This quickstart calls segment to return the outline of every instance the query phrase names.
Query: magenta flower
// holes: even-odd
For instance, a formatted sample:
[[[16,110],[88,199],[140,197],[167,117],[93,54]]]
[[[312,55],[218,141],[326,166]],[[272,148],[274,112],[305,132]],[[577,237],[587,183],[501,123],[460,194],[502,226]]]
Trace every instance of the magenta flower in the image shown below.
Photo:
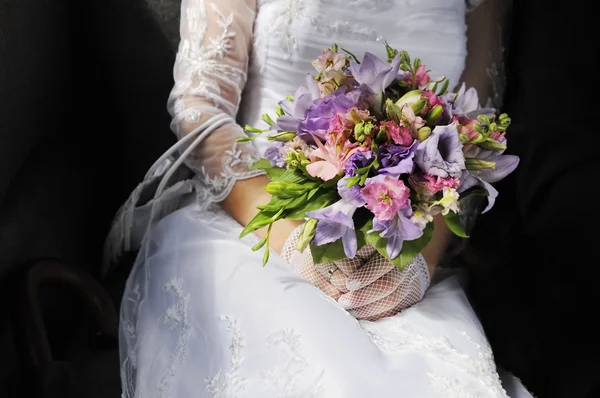
[[[410,175],[409,179],[409,183],[419,195],[427,200],[436,193],[441,191],[445,188],[457,188],[460,182],[458,178],[448,177],[445,178],[437,176],[430,175],[426,173],[418,173]]]
[[[381,230],[380,237],[388,239],[386,247],[386,250],[390,259],[396,258],[400,253],[403,246],[403,242],[417,239],[422,236],[423,232],[419,226],[410,220],[412,213],[411,206],[408,204],[401,208],[391,220],[383,221],[375,219],[373,224],[373,228],[370,232],[377,232]]]
[[[451,124],[446,126],[436,126],[427,139],[420,143],[416,152],[414,161],[422,170],[431,175],[443,177],[460,177],[465,167],[465,160],[457,128],[455,124]]]
[[[399,209],[407,204],[410,193],[409,188],[405,186],[404,182],[395,178],[385,175],[381,175],[367,179],[365,186],[361,189],[361,193],[366,202],[365,207],[372,211],[376,218],[382,221],[392,219],[398,213]]]
[[[417,88],[421,89],[425,88],[431,79],[428,73],[425,65],[421,65],[417,70],[415,74],[415,83]],[[413,78],[412,73],[405,74],[403,79],[409,86],[413,86]]]
[[[307,213],[307,216],[318,221],[316,229],[316,233],[313,239],[315,245],[320,246],[338,241],[341,237],[345,255],[349,258],[354,258],[357,251],[357,238],[354,225],[353,216],[358,207],[343,200],[341,200],[325,208]]]

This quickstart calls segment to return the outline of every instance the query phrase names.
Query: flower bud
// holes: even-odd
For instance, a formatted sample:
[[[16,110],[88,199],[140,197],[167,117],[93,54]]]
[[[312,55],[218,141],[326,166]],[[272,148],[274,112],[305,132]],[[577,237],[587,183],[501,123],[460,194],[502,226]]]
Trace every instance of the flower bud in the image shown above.
[[[402,109],[403,105],[406,104],[412,105],[416,103],[422,99],[422,91],[420,90],[412,90],[407,93],[398,100],[395,104],[397,106],[401,109]]]
[[[475,158],[466,158],[465,161],[465,165],[467,170],[476,170],[491,169],[495,169],[496,164],[497,163]]]
[[[268,140],[271,141],[279,141],[286,142],[292,140],[296,137],[296,133],[292,132],[280,132],[278,133],[272,134],[268,136]]]
[[[427,139],[431,133],[431,128],[425,126],[418,129],[417,134],[417,139],[422,142],[423,141]]]
[[[304,224],[298,239],[298,243],[296,247],[297,251],[303,252],[308,246],[316,233],[316,228],[318,221],[314,219],[310,219]]]
[[[484,149],[492,151],[502,151],[506,150],[506,146],[501,144],[497,141],[493,139],[489,138],[486,139],[486,140],[478,144],[482,149]]]
[[[431,111],[427,114],[426,119],[426,121],[430,124],[435,124],[439,118],[442,114],[444,108],[440,105],[438,105],[431,109]]]

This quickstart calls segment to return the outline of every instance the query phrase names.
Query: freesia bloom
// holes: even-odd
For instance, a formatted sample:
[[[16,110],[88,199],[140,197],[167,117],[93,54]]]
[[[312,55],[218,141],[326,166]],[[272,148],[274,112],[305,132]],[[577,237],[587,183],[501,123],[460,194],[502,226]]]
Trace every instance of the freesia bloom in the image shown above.
[[[372,211],[376,218],[383,221],[389,220],[395,216],[401,207],[407,204],[410,193],[409,188],[406,187],[403,181],[397,179],[386,175],[381,175],[367,179],[365,186],[361,189],[361,193],[366,202],[365,207]]]
[[[306,86],[302,86],[297,89],[292,99],[287,99],[278,103],[284,112],[284,115],[277,118],[275,126],[274,126],[278,131],[299,132],[299,123],[305,119],[307,110],[310,108],[314,100],[320,98],[319,90],[316,82],[311,75],[307,75],[305,80],[306,82]]]
[[[384,91],[395,79],[399,71],[400,59],[400,55],[397,55],[391,63],[384,62],[376,56],[367,52],[364,57],[362,63],[359,64],[355,61],[351,59],[349,69],[355,81],[364,89],[372,95],[372,104],[377,108],[381,105],[382,95]]]
[[[433,221],[433,217],[437,214],[433,211],[432,212],[432,207],[427,203],[419,203],[413,210],[413,214],[410,218],[410,221],[417,225],[422,231],[426,226],[427,224]]]
[[[465,160],[458,132],[455,124],[451,124],[447,126],[436,126],[426,140],[420,143],[415,155],[414,161],[422,170],[431,175],[443,177],[460,177],[465,167]]]
[[[325,208],[307,213],[307,216],[318,221],[315,234],[313,241],[315,245],[320,246],[337,241],[341,238],[342,240],[345,255],[349,258],[354,258],[357,251],[357,238],[354,225],[353,216],[358,207],[343,200],[341,200]]]
[[[380,174],[387,175],[397,178],[403,174],[411,173],[414,168],[414,163],[413,159],[418,147],[418,142],[414,141],[410,146],[386,145],[379,147],[379,160],[382,167],[379,171]]]
[[[338,88],[342,83],[345,77],[344,70],[343,70],[346,64],[347,56],[343,54],[333,52],[332,50],[325,50],[312,64],[319,73],[318,78],[318,86],[322,96],[330,94]]]
[[[449,116],[465,116],[471,119],[476,119],[478,115],[485,115],[489,117],[495,114],[495,108],[481,108],[480,105],[477,91],[473,88],[466,90],[466,85],[463,83],[457,93],[450,93],[446,95],[446,101],[449,105],[448,109],[452,115]]]
[[[504,155],[499,152],[495,152],[477,149],[472,152],[477,154],[477,158],[483,160],[495,163],[495,168],[491,169],[475,170],[463,171],[461,178],[461,182],[458,188],[458,192],[461,193],[475,186],[480,186],[487,190],[488,194],[488,204],[483,213],[489,211],[494,205],[498,192],[491,184],[501,180],[516,169],[519,163],[519,157],[514,155]]]
[[[310,154],[311,163],[306,168],[307,172],[313,177],[321,178],[324,181],[328,181],[336,177],[344,168],[346,162],[359,148],[357,144],[353,144],[346,140],[342,148],[337,148],[335,144],[329,143],[322,144],[318,138],[313,136],[313,138],[317,146]]]
[[[291,152],[299,152],[304,154],[308,158],[312,150],[309,146],[304,140],[297,136],[292,140],[288,141],[284,143],[283,147],[281,149],[281,154],[285,160],[285,158]]]
[[[400,253],[403,246],[403,242],[417,239],[422,236],[423,232],[422,228],[411,220],[412,212],[410,205],[403,206],[390,220],[385,221],[374,219],[373,228],[370,232],[381,231],[380,237],[388,239],[386,247],[386,250],[390,259],[396,258]]]
[[[353,185],[351,188],[348,188],[348,178],[343,178],[338,181],[337,187],[338,193],[343,200],[356,206],[361,207],[365,205],[365,200],[362,195],[361,190],[361,186],[358,184]]]
[[[441,207],[441,214],[446,215],[451,211],[457,213],[459,210],[458,206],[459,194],[456,189],[452,188],[445,187],[443,190],[443,198],[433,204]]]

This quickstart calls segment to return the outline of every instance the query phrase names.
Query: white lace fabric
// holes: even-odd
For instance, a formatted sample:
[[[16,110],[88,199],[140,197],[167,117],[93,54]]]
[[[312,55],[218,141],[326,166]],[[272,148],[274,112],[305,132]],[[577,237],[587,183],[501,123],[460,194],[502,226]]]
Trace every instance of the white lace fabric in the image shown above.
[[[344,259],[330,263],[314,264],[309,246],[302,252],[296,250],[302,225],[294,230],[284,245],[282,252],[282,256],[287,263],[291,265],[294,271],[317,287],[324,293],[335,300],[346,310],[357,319],[374,321],[386,317],[395,315],[419,302],[422,298],[430,283],[430,278],[427,264],[423,256],[419,255],[400,272],[394,264],[378,253],[375,248],[369,245],[362,247],[353,259]]]
[[[168,101],[168,108],[173,118],[171,128],[179,138],[199,132],[199,143],[186,160],[186,164],[197,173],[199,204],[204,207],[226,198],[237,180],[253,177],[262,173],[258,171],[249,171],[249,167],[260,157],[251,143],[236,143],[236,139],[246,136],[242,128],[235,121],[242,92],[246,82],[253,25],[256,13],[256,4],[254,0],[183,0],[181,5],[180,44],[174,68],[174,86]],[[198,130],[204,123],[221,114],[231,116],[231,121],[205,137]]]

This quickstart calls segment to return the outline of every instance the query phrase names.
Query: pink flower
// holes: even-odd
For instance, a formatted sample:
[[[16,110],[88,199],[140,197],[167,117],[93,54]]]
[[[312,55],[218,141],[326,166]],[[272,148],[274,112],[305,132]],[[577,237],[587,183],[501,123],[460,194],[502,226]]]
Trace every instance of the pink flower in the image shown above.
[[[417,70],[415,74],[415,84],[419,89],[423,89],[431,80],[427,70],[426,69],[425,65],[421,65]],[[413,86],[413,77],[410,71],[404,79],[404,81],[409,85]]]
[[[479,120],[473,120],[468,118],[464,116],[454,116],[451,121],[451,124],[456,122],[458,129],[459,133],[467,136],[469,142],[476,141],[479,137],[479,133],[472,127],[476,124],[480,124]]]
[[[428,199],[433,195],[441,191],[445,188],[457,188],[460,182],[458,178],[450,177],[443,177],[435,176],[425,173],[418,174],[414,174],[409,177],[409,183],[421,197]]]
[[[413,108],[409,104],[404,104],[403,109],[402,107],[401,125],[407,128],[409,132],[412,136],[416,136],[417,130],[425,125],[425,121],[420,117],[415,115]]]
[[[495,131],[490,134],[490,136],[491,138],[497,141],[501,141],[505,136],[505,133],[497,131]]]
[[[400,126],[392,121],[386,121],[380,123],[380,128],[384,128],[387,134],[389,140],[393,141],[395,144],[407,147],[411,145],[414,140],[409,131],[408,127]]]
[[[324,146],[318,138],[313,135],[317,148],[310,153],[310,159],[311,163],[306,167],[308,173],[313,177],[320,178],[324,181],[329,181],[336,177],[344,168],[346,162],[350,156],[360,149],[358,144],[354,144],[347,141],[340,148],[332,142],[327,142]]]
[[[343,70],[347,62],[347,55],[337,53],[330,50],[324,50],[321,54],[312,64],[319,74],[317,77],[319,90],[322,97],[330,94],[340,87],[345,77]]]
[[[381,221],[390,220],[395,217],[403,206],[407,205],[410,193],[409,188],[405,186],[404,182],[395,178],[385,175],[381,175],[368,179],[365,185],[361,190],[361,194],[366,201],[365,207],[372,211],[376,218]]]
[[[427,109],[431,109],[436,106],[440,105],[444,107],[445,105],[444,101],[439,97],[433,91],[429,90],[425,90],[422,94],[422,96],[426,98],[428,100],[428,104],[426,107]]]

